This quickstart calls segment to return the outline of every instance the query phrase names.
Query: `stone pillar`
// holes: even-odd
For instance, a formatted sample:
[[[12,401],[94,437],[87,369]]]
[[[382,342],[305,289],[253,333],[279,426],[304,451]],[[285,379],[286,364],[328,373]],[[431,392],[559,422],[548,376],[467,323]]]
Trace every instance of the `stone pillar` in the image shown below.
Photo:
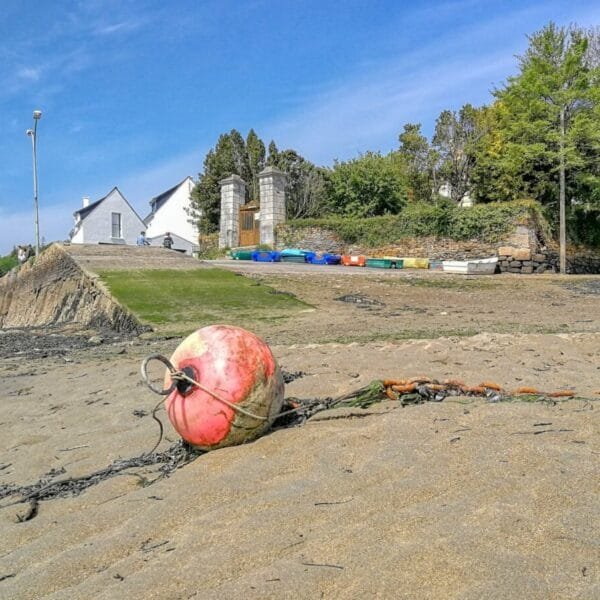
[[[232,247],[238,246],[239,242],[239,208],[245,201],[245,182],[237,175],[234,174],[218,182],[221,188],[221,208],[220,221],[219,248]]]
[[[275,227],[279,224],[285,222],[286,207],[285,200],[285,192],[286,174],[269,165],[258,174],[260,195],[260,243],[269,245],[274,247],[275,243]]]

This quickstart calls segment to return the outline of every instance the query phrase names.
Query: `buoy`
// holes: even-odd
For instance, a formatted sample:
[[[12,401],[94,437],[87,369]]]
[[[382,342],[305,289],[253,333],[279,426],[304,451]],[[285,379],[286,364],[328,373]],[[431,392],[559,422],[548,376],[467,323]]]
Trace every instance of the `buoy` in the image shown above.
[[[282,374],[268,345],[253,333],[238,327],[226,325],[213,325],[198,330],[190,335],[177,347],[170,360],[175,369],[182,372],[200,385],[194,385],[188,380],[180,381],[164,402],[169,420],[182,438],[195,447],[207,450],[238,444],[255,439],[267,430],[280,412],[283,401],[284,387]],[[166,390],[174,384],[170,371],[166,371],[164,384]]]

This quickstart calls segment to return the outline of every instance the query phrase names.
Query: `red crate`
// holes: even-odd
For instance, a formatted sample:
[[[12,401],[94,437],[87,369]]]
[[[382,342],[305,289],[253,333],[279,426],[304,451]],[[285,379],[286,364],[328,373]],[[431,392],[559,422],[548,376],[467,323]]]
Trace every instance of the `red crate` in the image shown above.
[[[355,266],[366,267],[366,256],[360,255],[342,255],[341,260],[341,264],[345,266]]]

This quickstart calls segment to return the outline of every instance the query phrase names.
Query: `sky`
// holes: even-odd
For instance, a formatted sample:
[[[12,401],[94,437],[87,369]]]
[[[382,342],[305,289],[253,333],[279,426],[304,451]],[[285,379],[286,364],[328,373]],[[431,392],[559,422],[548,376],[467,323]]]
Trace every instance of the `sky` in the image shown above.
[[[245,135],[252,127],[267,144],[272,138],[280,149],[293,148],[316,164],[329,166],[369,150],[387,152],[398,147],[398,136],[406,122],[422,122],[424,134],[431,135],[438,115],[444,109],[457,110],[467,102],[477,106],[491,102],[491,92],[517,72],[517,56],[527,48],[527,37],[552,20],[561,25],[573,23],[588,27],[600,24],[600,4],[586,0],[485,1],[457,0],[407,3],[396,0],[69,0],[0,0],[0,255],[9,252],[15,244],[34,242],[32,145],[25,131],[33,125],[32,110],[43,111],[38,125],[37,148],[41,237],[47,242],[66,239],[83,196],[98,199],[117,186],[143,219],[149,211],[149,200],[190,175],[197,177],[206,154],[220,134],[235,128]]]

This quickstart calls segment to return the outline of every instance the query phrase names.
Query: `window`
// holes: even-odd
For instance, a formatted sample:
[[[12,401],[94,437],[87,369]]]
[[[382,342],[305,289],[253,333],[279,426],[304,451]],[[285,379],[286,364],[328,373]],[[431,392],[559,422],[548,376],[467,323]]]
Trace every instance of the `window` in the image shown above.
[[[112,238],[122,238],[121,221],[121,213],[111,213],[112,235],[111,233]]]

